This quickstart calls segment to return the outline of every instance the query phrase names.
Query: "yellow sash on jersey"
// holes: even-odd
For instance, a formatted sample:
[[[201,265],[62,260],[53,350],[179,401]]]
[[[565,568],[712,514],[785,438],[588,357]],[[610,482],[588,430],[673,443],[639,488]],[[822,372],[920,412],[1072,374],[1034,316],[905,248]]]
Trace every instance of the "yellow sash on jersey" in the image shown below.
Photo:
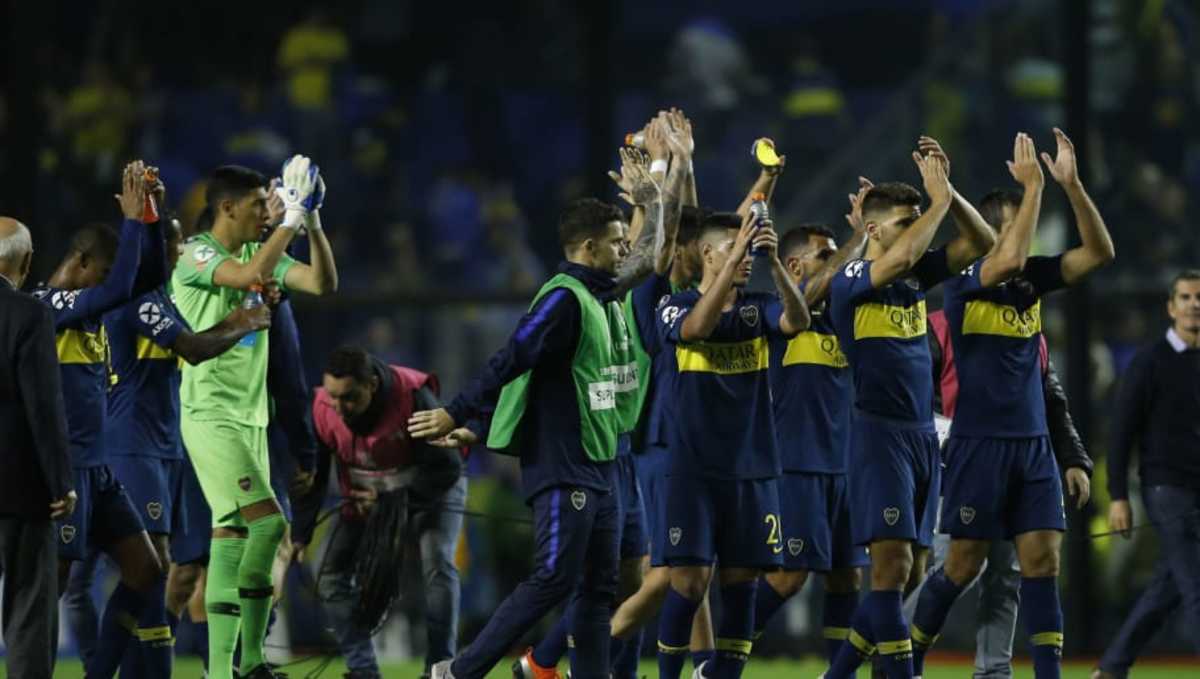
[[[56,351],[60,364],[107,364],[108,352],[108,339],[104,327],[100,326],[99,332],[88,332],[83,330],[70,328],[62,330],[56,335]]]
[[[868,303],[860,305],[855,311],[854,332],[855,339],[878,338],[909,339],[925,336],[926,332],[926,309],[925,302],[923,299],[910,306],[897,306],[878,303]]]
[[[848,360],[840,349],[840,345],[836,336],[831,334],[822,334],[811,331],[804,331],[789,341],[786,352],[782,361],[783,366],[802,364],[810,364],[821,365],[837,368],[848,368]]]
[[[1012,305],[1005,305],[983,300],[975,300],[966,302],[963,323],[963,334],[977,334],[994,335],[1025,339],[1033,336],[1042,331],[1039,300],[1031,307],[1022,312]]]
[[[746,341],[727,343],[706,342],[676,346],[676,356],[679,372],[691,371],[724,374],[738,374],[766,370],[769,362],[769,348],[765,336]]]
[[[155,343],[150,339],[144,336],[138,335],[136,341],[136,358],[140,360],[149,359],[175,359],[175,354],[170,349],[164,348]]]

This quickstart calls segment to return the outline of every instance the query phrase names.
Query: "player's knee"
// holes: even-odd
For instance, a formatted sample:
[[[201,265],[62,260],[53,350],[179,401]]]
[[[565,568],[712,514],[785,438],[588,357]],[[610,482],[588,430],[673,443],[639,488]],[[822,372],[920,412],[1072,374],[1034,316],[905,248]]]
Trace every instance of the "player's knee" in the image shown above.
[[[183,608],[194,593],[201,568],[197,564],[175,565],[169,571],[166,597],[168,609],[177,611]]]
[[[166,571],[163,567],[157,555],[153,551],[147,550],[137,561],[127,573],[122,573],[122,579],[126,586],[140,592],[147,592],[153,589],[166,578]]]
[[[770,587],[783,598],[789,598],[794,595],[802,589],[808,575],[808,571],[778,571],[766,574],[765,578]],[[760,582],[759,587],[764,586]]]
[[[703,599],[708,590],[710,577],[710,572],[706,569],[692,568],[672,569],[670,576],[670,587],[683,597],[691,601],[699,601]]]
[[[903,590],[908,581],[913,569],[914,562],[911,548],[906,544],[893,543],[872,545],[872,588],[878,590]]]
[[[835,569],[828,573],[825,578],[825,588],[827,592],[838,594],[847,594],[860,591],[863,577],[862,569],[858,568],[846,568],[842,569]]]
[[[250,539],[260,539],[267,543],[277,545],[281,544],[288,532],[288,524],[284,516],[279,513],[272,513],[261,517],[249,523],[248,530]]]
[[[977,577],[982,570],[984,561],[974,559],[967,557],[956,559],[947,559],[944,566],[944,570],[947,578],[960,587],[969,583]]]
[[[641,589],[643,581],[643,574],[640,560],[632,559],[628,559],[621,562],[620,579],[618,590],[618,598],[623,600],[631,596]]]
[[[1060,555],[1058,549],[1044,548],[1027,555],[1021,559],[1022,573],[1025,577],[1058,577],[1060,569]]]

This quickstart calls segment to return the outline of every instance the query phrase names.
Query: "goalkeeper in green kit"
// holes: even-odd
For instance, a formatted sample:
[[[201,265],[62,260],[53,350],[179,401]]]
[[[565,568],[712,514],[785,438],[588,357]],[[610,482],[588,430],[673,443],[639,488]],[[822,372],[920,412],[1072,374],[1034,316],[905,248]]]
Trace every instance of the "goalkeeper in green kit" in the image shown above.
[[[261,331],[248,335],[230,350],[211,361],[183,367],[181,390],[181,434],[214,520],[206,592],[209,632],[209,678],[231,679],[234,648],[241,633],[240,678],[257,679],[276,677],[265,661],[263,649],[272,598],[272,564],[287,525],[270,485],[267,441],[268,407],[267,386],[268,332]],[[217,167],[208,181],[206,211],[211,211],[212,228],[189,239],[172,276],[171,289],[177,308],[195,333],[217,326],[237,306],[260,304],[262,284],[276,284],[288,291],[322,295],[337,289],[337,272],[331,248],[321,228],[319,213],[325,188],[316,166],[299,154],[285,163],[280,186],[253,170],[236,166]],[[289,244],[303,227],[311,245],[311,266],[298,262],[284,253]],[[284,219],[265,242],[259,242],[261,230],[282,210]]]

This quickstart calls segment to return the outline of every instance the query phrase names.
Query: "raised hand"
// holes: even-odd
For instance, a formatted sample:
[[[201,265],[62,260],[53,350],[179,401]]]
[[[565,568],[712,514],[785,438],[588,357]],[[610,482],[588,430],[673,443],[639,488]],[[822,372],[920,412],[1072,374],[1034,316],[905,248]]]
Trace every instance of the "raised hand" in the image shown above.
[[[282,186],[282,182],[279,177],[271,179],[268,190],[269,194],[267,204],[268,215],[267,222],[267,228],[273,228],[277,226],[282,222],[285,212],[285,207],[282,197],[278,194],[278,189]]]
[[[862,204],[866,195],[874,185],[869,179],[859,176],[859,182],[860,186],[858,192],[853,194],[848,194],[850,206],[850,212],[844,216],[850,226],[855,233],[865,231],[865,222],[862,212]]]
[[[922,177],[924,187],[931,200],[936,203],[949,203],[953,196],[953,190],[949,180],[948,172],[949,162],[944,160],[944,156],[939,157],[933,154],[927,155],[914,151],[912,156]]]
[[[634,178],[638,172],[635,168],[643,168],[648,172],[649,159],[646,153],[634,147],[622,147],[617,150],[621,160],[621,173],[611,170],[607,173],[620,190],[619,197],[631,205],[635,205],[633,198]]]
[[[646,128],[645,147],[650,156],[651,160],[666,160],[670,152],[668,141],[670,131],[665,112],[661,112],[658,116],[651,120]]]
[[[694,152],[694,139],[691,124],[682,111],[673,107],[667,114],[667,118],[670,132],[668,140],[672,154],[690,159]]]
[[[1014,139],[1013,154],[1013,160],[1007,162],[1008,169],[1016,181],[1028,189],[1042,186],[1044,182],[1044,177],[1037,159],[1037,155],[1032,138],[1025,133],[1018,133]]]
[[[758,229],[756,229],[752,238],[751,245],[756,253],[762,251],[768,258],[777,258],[779,240],[777,232],[773,229],[773,221],[769,220],[762,221]]]
[[[281,226],[288,228],[299,228],[308,210],[305,204],[316,188],[317,170],[308,157],[296,154],[284,164],[282,172],[282,185],[276,188],[275,192],[284,203],[285,215]]]
[[[1075,148],[1072,142],[1060,128],[1055,127],[1053,130],[1056,138],[1057,146],[1056,157],[1052,160],[1048,153],[1042,151],[1041,158],[1057,183],[1065,187],[1080,184]]]
[[[747,213],[743,219],[743,221],[730,252],[730,256],[727,262],[726,266],[739,266],[741,261],[744,259],[752,243],[755,235],[758,229],[757,224],[757,219],[753,213]]]
[[[922,155],[931,156],[937,159],[945,165],[945,175],[950,176],[950,159],[936,139],[925,135],[921,135],[918,140],[918,148]]]
[[[146,197],[148,188],[144,179],[145,167],[141,159],[130,163],[125,166],[122,177],[122,193],[116,196],[121,208],[122,214],[125,219],[141,221],[143,217]]]

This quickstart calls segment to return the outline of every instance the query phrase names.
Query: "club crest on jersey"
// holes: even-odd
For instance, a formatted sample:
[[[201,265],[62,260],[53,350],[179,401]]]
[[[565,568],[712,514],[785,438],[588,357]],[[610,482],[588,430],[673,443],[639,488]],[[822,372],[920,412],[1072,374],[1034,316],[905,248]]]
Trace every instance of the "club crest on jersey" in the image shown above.
[[[920,290],[920,282],[914,277],[910,276],[902,279],[902,282],[911,289],[916,290]]]
[[[668,536],[671,545],[676,546],[678,545],[682,537],[682,529],[678,527],[673,527],[669,529]]]
[[[146,504],[147,515],[153,520],[157,520],[162,516],[163,510],[163,505],[159,502],[150,502]]]
[[[976,516],[976,511],[973,507],[963,506],[959,510],[960,520],[963,525],[970,525]]]
[[[787,542],[787,547],[791,556],[796,556],[800,555],[804,547],[804,543],[803,539],[797,538],[790,538]]]
[[[161,309],[156,303],[150,302],[146,302],[139,306],[138,313],[139,319],[148,326],[152,326],[158,323],[161,319]]]
[[[72,542],[76,536],[76,529],[75,525],[65,524],[60,527],[60,538],[64,544],[68,544]]]
[[[571,493],[570,497],[570,501],[575,510],[579,511],[583,510],[586,505],[587,499],[586,493],[581,490],[576,490]]]
[[[739,314],[744,322],[751,327],[757,326],[759,319],[759,310],[757,306],[745,306],[740,309]]]
[[[250,491],[252,484],[250,477],[246,476],[241,478],[237,482],[239,487],[244,491]]]
[[[893,507],[884,508],[883,515],[884,522],[889,526],[894,526],[899,520],[901,514],[899,508]]]

